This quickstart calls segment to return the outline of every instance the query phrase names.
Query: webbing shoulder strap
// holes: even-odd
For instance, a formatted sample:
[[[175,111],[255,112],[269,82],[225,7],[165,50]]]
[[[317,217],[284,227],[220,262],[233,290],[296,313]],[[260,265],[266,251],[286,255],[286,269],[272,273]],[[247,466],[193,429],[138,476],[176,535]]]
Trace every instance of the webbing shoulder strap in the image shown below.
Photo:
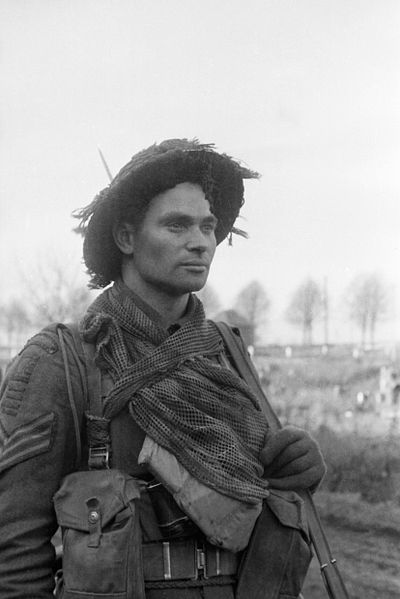
[[[330,599],[350,599],[340,573],[338,569],[336,560],[333,556],[320,519],[309,491],[300,491],[299,494],[305,503],[311,540],[318,559],[323,580]],[[281,426],[278,418],[263,392],[259,378],[242,341],[239,330],[223,322],[214,322],[221,335],[232,360],[239,374],[249,385],[255,394],[272,430],[278,430]]]
[[[109,434],[109,421],[103,418],[102,397],[102,382],[101,371],[95,362],[95,345],[85,342],[82,338],[76,323],[66,325],[58,325],[58,333],[63,354],[64,366],[66,375],[69,400],[74,419],[77,447],[77,452],[81,460],[81,445],[79,420],[81,423],[84,413],[86,417],[87,434],[89,447],[89,454],[88,463],[89,469],[109,468],[110,441]],[[84,362],[83,384],[85,401],[83,406],[79,406],[80,420],[78,416],[78,411],[76,402],[72,392],[72,386],[65,346],[66,344],[81,370],[82,364],[78,354],[82,355]]]
[[[95,363],[95,346],[83,340],[79,331],[77,323],[70,323],[66,325],[58,325],[59,337],[61,332],[66,344],[74,357],[78,365],[80,365],[79,354],[84,358],[85,375],[84,380],[85,394],[87,403],[84,409],[97,416],[102,416],[101,393],[101,372]],[[72,339],[72,344],[66,333],[69,332]]]
[[[56,328],[63,361],[65,375],[66,381],[68,398],[73,419],[76,445],[76,467],[79,467],[82,458],[81,425],[84,409],[84,404],[86,403],[87,391],[86,379],[85,375],[82,371],[82,367],[73,343],[70,343],[65,333],[66,327],[60,323]],[[66,344],[68,344],[70,352],[72,355],[80,372],[84,398],[83,405],[77,405],[74,395],[73,390],[69,364],[66,348]]]

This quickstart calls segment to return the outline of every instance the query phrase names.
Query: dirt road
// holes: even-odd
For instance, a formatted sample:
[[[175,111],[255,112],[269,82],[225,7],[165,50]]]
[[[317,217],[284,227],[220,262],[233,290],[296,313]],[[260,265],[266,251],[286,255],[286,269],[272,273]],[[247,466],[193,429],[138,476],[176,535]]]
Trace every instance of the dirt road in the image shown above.
[[[337,559],[341,572],[351,599],[400,599],[400,536],[370,534],[365,532],[358,532],[347,529],[341,529],[325,524],[325,529],[334,554]],[[304,599],[325,599],[327,595],[322,583],[316,558],[314,558],[303,591]]]

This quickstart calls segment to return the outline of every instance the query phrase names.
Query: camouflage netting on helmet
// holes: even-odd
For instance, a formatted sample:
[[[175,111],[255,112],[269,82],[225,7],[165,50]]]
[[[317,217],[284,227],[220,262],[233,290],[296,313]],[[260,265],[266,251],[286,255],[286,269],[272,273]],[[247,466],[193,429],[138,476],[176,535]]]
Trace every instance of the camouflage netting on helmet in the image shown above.
[[[260,451],[264,446],[268,425],[251,390],[243,380],[228,368],[221,367],[215,358],[223,349],[222,340],[215,326],[205,319],[201,302],[196,298],[192,316],[171,336],[147,317],[133,302],[126,287],[119,283],[103,292],[91,306],[82,324],[85,339],[96,343],[98,359],[106,361],[117,383],[105,400],[104,417],[110,419],[128,404],[132,416],[142,429],[158,443],[173,453],[181,464],[195,477],[205,484],[227,495],[253,504],[268,495],[266,479],[262,479],[263,467],[258,458]]]
[[[258,178],[258,174],[244,167],[227,155],[216,152],[212,144],[200,144],[197,140],[173,139],[152,146],[138,153],[120,171],[107,188],[101,191],[90,205],[74,213],[81,220],[77,230],[84,235],[84,259],[94,287],[103,287],[119,277],[120,271],[121,254],[114,242],[112,231],[114,224],[121,221],[128,213],[131,222],[139,221],[150,200],[158,194],[183,182],[190,182],[198,184],[202,187],[212,211],[218,219],[216,231],[217,244],[232,232],[243,233],[234,224],[244,200],[243,178]]]

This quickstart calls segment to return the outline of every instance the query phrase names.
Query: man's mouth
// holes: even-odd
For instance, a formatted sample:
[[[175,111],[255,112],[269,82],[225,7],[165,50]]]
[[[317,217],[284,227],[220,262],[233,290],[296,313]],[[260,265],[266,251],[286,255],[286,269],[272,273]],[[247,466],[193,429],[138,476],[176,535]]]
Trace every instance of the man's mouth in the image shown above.
[[[193,262],[187,262],[182,264],[183,267],[187,269],[191,270],[195,272],[202,272],[207,269],[208,269],[208,264],[207,264],[203,262],[195,261]]]

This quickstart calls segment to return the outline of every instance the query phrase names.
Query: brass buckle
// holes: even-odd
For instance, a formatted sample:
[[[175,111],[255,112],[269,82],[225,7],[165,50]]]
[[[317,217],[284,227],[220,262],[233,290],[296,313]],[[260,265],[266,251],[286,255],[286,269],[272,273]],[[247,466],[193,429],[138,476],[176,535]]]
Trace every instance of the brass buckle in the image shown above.
[[[219,548],[215,548],[216,564],[216,575],[219,576],[221,575],[221,567],[220,554],[220,550]]]
[[[194,558],[193,569],[194,573],[193,580],[197,580],[201,577],[207,580],[206,556],[206,552],[202,546],[199,547],[196,540],[193,547],[194,551]],[[171,555],[171,549],[170,542],[164,541],[162,544],[163,566],[163,574],[164,580],[172,580]]]
[[[110,453],[108,445],[100,445],[96,446],[89,446],[89,454],[88,461],[89,469],[109,469],[110,467],[109,463]]]
[[[170,543],[168,542],[162,542],[163,560],[164,580],[171,580],[172,576],[171,569],[171,564]]]
[[[208,578],[207,573],[207,567],[206,550],[203,544],[199,544],[196,539],[194,549],[195,553],[195,557],[196,571],[195,580],[198,580],[200,577],[206,579]]]

